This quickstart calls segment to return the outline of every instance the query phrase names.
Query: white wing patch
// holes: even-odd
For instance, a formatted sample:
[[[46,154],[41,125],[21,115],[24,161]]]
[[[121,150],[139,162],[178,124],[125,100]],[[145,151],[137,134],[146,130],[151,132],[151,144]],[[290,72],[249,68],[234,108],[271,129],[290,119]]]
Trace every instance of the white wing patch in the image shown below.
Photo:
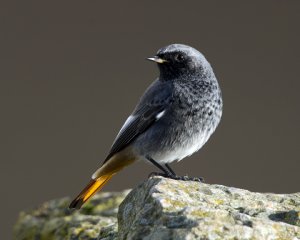
[[[137,116],[131,115],[130,115],[125,122],[119,132],[116,138],[117,139],[126,129],[135,119],[136,121]],[[164,110],[160,112],[156,115],[155,119],[158,120],[165,114],[165,110]]]
[[[134,116],[130,115],[125,122],[119,132],[116,138],[117,139],[126,128],[136,119],[136,116]]]
[[[156,120],[158,120],[165,114],[165,110],[164,110],[160,112],[156,115]]]

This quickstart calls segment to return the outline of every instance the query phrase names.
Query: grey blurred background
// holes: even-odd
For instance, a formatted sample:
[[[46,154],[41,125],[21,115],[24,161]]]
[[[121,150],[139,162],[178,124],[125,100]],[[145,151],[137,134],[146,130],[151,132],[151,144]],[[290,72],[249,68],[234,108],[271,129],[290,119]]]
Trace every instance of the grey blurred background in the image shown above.
[[[299,191],[299,185],[300,87],[300,1],[240,1],[188,1],[177,3],[173,1],[148,2],[140,1],[83,1],[79,2],[69,1],[18,1],[1,1],[0,14],[0,54],[1,156],[0,169],[1,199],[1,239],[10,239],[12,226],[20,210],[30,208],[50,199],[76,195],[106,155],[115,136],[145,89],[155,78],[158,72],[155,65],[145,60],[160,48],[171,43],[185,43],[202,51],[212,65],[222,87],[224,100],[224,114],[219,128],[201,151],[184,161],[172,165],[178,173],[204,177],[207,183],[216,183],[265,192],[288,193]],[[147,164],[139,163],[126,169],[114,178],[104,189],[110,191],[134,187],[146,178],[150,172],[157,169]]]

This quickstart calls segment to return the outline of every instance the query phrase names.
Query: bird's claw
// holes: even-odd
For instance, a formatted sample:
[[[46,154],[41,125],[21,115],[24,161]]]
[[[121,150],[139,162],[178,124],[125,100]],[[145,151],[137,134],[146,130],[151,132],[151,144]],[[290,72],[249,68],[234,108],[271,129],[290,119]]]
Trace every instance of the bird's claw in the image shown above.
[[[149,178],[155,176],[161,176],[163,177],[172,179],[176,180],[189,181],[204,182],[204,178],[200,177],[196,177],[182,176],[173,175],[169,174],[156,172],[153,172],[149,174]]]

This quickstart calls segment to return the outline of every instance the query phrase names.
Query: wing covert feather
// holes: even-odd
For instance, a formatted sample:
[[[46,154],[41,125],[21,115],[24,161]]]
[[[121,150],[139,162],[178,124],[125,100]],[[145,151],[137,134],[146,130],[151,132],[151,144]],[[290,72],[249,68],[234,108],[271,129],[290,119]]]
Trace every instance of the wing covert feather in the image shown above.
[[[116,153],[120,151],[133,141],[141,134],[154,124],[159,120],[159,114],[166,110],[170,105],[172,101],[172,96],[171,91],[170,84],[164,83],[159,81],[155,81],[147,90],[141,99],[139,103],[132,114],[127,120],[121,129],[114,142],[109,153],[104,162],[104,163],[112,157]]]

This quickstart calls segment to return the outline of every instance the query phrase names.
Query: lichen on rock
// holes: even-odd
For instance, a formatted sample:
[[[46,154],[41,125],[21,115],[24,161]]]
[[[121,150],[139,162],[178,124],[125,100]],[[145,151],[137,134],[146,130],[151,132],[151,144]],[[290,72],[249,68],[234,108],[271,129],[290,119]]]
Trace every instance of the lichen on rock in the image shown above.
[[[21,213],[14,232],[14,239],[45,239],[49,240],[54,239],[147,239],[151,240],[162,239],[199,239],[206,240],[247,239],[251,240],[260,239],[296,240],[300,238],[300,193],[286,194],[256,193],[241,189],[219,185],[213,185],[196,182],[177,181],[160,177],[153,177],[144,182],[130,192],[126,191],[119,193],[99,193],[79,211],[71,212],[67,210],[68,198],[47,202],[37,209]],[[117,208],[120,203],[118,214]]]
[[[98,239],[100,235],[102,239],[115,239],[117,227],[117,221],[116,217],[119,205],[128,193],[128,190],[118,193],[114,192],[108,193],[109,192],[99,193],[78,211],[72,211],[68,209],[71,198],[65,198],[46,202],[36,209],[23,212],[21,212],[18,220],[14,228],[14,240],[30,240],[34,239],[47,240],[90,239]]]
[[[252,239],[300,239],[300,194],[271,194],[255,193],[245,190],[218,185],[212,185],[195,182],[186,182],[160,178],[154,178],[141,185],[132,191],[120,205],[118,217],[119,224],[118,236],[122,239],[140,239],[141,235],[145,239]]]

